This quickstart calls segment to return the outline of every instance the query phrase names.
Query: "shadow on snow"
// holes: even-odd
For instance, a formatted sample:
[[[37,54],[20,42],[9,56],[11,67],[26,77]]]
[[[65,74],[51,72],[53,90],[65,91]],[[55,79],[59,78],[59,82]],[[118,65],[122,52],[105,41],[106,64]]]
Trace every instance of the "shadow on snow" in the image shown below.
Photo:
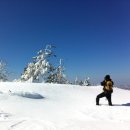
[[[41,95],[37,93],[32,93],[26,92],[22,92],[20,93],[13,93],[13,95],[21,96],[22,97],[34,99],[41,99],[46,98]]]
[[[130,103],[125,103],[127,104],[113,104],[113,106],[129,106],[130,108]]]

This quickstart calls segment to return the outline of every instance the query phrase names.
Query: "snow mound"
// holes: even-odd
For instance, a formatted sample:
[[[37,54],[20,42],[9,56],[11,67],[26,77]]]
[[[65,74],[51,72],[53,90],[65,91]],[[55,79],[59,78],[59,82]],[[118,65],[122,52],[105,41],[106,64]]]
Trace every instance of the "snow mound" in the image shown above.
[[[36,99],[42,99],[45,98],[41,95],[37,93],[32,92],[34,93],[26,92],[19,92],[15,93],[12,93],[12,95],[15,95],[27,98]]]

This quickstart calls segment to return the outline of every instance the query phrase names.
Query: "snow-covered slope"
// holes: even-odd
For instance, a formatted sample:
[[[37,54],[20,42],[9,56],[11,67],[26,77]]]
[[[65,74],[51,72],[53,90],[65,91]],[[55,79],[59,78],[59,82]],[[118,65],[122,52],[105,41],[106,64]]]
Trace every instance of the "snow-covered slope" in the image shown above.
[[[112,98],[114,106],[107,106],[107,100],[104,98],[100,100],[101,106],[96,106],[95,101],[96,95],[102,91],[102,87],[98,86],[98,87],[93,86],[91,87],[86,87],[67,85],[63,85],[35,83],[0,83],[0,130],[105,130],[121,130],[125,129],[126,130],[130,130],[130,90],[125,90],[114,88],[114,92]]]

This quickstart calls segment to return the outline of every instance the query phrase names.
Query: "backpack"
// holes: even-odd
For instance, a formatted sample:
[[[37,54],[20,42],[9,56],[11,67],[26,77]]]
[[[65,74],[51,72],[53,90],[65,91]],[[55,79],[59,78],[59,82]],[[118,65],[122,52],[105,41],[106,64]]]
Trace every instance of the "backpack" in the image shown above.
[[[113,82],[111,81],[106,81],[105,88],[107,91],[112,91],[113,89],[112,90],[113,86]]]

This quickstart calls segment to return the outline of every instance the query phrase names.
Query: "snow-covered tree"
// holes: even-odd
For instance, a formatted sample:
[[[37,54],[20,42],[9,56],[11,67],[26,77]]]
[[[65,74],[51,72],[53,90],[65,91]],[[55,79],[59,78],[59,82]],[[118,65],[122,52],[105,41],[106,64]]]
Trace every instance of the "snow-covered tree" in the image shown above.
[[[53,83],[51,82],[56,83],[63,84],[67,83],[66,76],[64,73],[64,67],[62,63],[62,61],[64,60],[60,59],[60,63],[58,67],[54,69],[53,70],[51,74],[49,76],[47,82]]]
[[[85,78],[85,79],[83,83],[84,86],[90,86],[91,85],[90,82],[90,78],[89,77]]]
[[[85,85],[84,84],[82,80],[79,82],[80,87],[81,86]]]
[[[33,62],[28,64],[26,68],[24,70],[23,74],[21,76],[21,81],[37,82],[46,82],[46,81],[48,77],[51,73],[54,67],[53,68],[52,64],[49,63],[49,59],[51,56],[55,56],[52,50],[52,48],[55,46],[49,45],[48,44],[44,50],[40,50],[37,54],[37,56],[33,57]]]
[[[0,60],[0,81],[7,81],[8,80],[8,76],[7,65],[4,61]]]
[[[78,77],[76,77],[74,83],[75,85],[86,86],[90,86],[91,85],[90,82],[90,78],[88,77],[83,80],[79,80]]]
[[[63,64],[62,60],[63,61],[64,60],[60,59],[60,63],[58,67],[57,68],[56,73],[57,71],[57,83],[63,84],[67,83],[66,76],[64,73],[64,69],[65,71]]]
[[[49,83],[56,83],[56,71],[55,73],[56,69],[56,68],[52,66],[50,68],[50,72],[47,78],[46,82]]]
[[[78,77],[76,76],[74,83],[75,85],[79,85]]]

